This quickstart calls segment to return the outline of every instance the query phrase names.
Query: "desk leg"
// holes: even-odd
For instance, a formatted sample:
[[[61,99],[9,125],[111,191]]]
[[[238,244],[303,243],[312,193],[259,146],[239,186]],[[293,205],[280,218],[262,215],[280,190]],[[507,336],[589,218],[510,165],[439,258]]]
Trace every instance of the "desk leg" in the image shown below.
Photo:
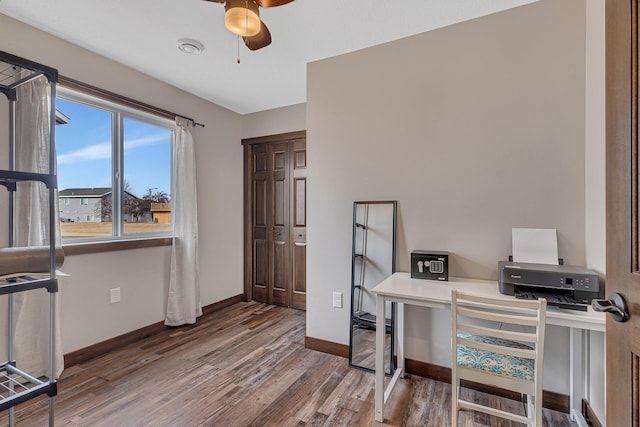
[[[376,348],[375,354],[376,358],[375,365],[375,420],[382,423],[384,419],[384,381],[385,373],[384,364],[385,320],[385,298],[378,295],[376,298]]]
[[[585,347],[588,341],[588,331],[577,328],[570,328],[570,411],[572,420],[582,427],[587,427],[588,425],[581,412],[581,407],[582,399],[584,395],[587,361],[588,354],[585,353]]]
[[[405,358],[404,354],[405,349],[404,344],[404,303],[397,303],[397,324],[396,335],[397,349],[396,347],[397,364],[396,369],[400,372],[399,377],[404,379],[405,367]]]

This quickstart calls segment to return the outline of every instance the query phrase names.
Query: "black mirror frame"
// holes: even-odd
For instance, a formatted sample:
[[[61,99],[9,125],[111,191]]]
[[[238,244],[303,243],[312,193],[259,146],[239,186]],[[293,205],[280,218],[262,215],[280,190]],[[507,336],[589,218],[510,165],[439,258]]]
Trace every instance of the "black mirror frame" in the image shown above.
[[[353,364],[353,332],[355,324],[354,320],[355,300],[355,289],[356,249],[356,235],[357,227],[356,223],[357,217],[357,209],[359,205],[372,204],[380,205],[381,204],[390,204],[393,208],[392,254],[391,265],[391,274],[396,273],[396,256],[397,234],[397,200],[388,200],[386,201],[355,201],[353,205],[352,255],[351,286],[350,319],[349,342],[349,366],[355,368],[371,372],[375,372],[375,369]],[[388,376],[393,374],[395,370],[395,353],[396,317],[396,303],[391,303],[391,331],[390,348],[388,365],[389,369],[385,374]]]

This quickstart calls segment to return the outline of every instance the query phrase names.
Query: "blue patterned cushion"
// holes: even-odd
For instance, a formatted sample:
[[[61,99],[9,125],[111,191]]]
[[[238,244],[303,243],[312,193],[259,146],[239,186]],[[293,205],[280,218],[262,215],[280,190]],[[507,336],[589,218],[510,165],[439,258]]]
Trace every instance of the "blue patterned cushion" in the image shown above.
[[[534,363],[533,359],[523,358],[495,353],[468,347],[457,343],[457,360],[458,366],[468,367],[482,370],[483,371],[530,381],[534,381]],[[475,341],[517,348],[531,349],[531,347],[522,343],[486,336],[463,333],[458,333],[459,337],[466,338]]]

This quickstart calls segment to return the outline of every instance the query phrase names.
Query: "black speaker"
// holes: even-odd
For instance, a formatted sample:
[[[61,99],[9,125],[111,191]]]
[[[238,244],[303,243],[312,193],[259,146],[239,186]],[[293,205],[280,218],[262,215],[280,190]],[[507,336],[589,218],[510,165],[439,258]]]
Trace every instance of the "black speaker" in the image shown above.
[[[444,251],[434,251],[414,250],[411,254],[411,277],[414,278],[445,281],[448,281],[448,263],[449,253]]]

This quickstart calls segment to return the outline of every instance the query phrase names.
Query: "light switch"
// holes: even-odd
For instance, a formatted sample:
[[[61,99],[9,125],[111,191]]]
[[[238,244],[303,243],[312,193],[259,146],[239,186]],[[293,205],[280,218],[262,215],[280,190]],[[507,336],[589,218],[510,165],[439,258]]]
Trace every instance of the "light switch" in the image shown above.
[[[118,303],[121,301],[121,295],[120,288],[112,288],[110,291],[110,300],[111,304]]]
[[[340,292],[333,292],[333,307],[336,308],[342,308],[343,306],[343,294]]]

